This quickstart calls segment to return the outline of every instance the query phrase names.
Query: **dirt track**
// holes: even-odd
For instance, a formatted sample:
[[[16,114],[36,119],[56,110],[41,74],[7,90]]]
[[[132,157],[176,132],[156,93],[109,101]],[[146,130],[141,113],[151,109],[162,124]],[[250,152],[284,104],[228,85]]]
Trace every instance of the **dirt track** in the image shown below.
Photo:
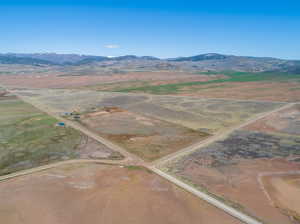
[[[107,140],[92,132],[86,128],[81,125],[71,121],[63,118],[57,115],[56,113],[51,111],[51,108],[47,107],[46,105],[34,103],[30,101],[26,98],[19,95],[16,95],[20,98],[26,102],[31,104],[39,109],[52,116],[59,120],[64,122],[66,125],[78,130],[90,137],[110,148],[118,152],[119,152],[126,157],[127,157],[128,160],[132,160],[132,163],[136,164],[139,163],[143,163],[143,161],[138,157],[128,152],[122,148],[114,144]]]
[[[270,202],[273,206],[281,208],[288,215],[296,215],[300,214],[300,198],[294,196],[300,194],[300,171],[298,170],[296,171],[281,172],[269,173],[262,173],[259,177],[259,181],[261,186]],[[298,219],[300,216],[298,215]]]
[[[137,157],[128,152],[121,148],[102,138],[79,125],[67,120],[63,119],[50,111],[52,110],[46,106],[39,104],[38,106],[35,102],[34,106],[35,106],[60,120],[62,120],[68,125],[83,132],[84,133],[89,136],[109,147],[121,153],[129,158],[130,162],[134,164],[143,165],[155,171],[157,171],[155,168],[147,164]],[[202,194],[201,198],[206,200],[217,207],[234,216],[244,221],[245,223],[252,224],[261,223],[249,217],[219,201],[209,200],[210,196],[203,196]],[[226,132],[217,136],[215,140],[214,138],[210,141],[214,141],[217,139],[222,138],[231,132],[265,116],[288,107],[292,106],[294,104],[287,104],[285,106],[270,112],[265,113],[261,114],[245,123]],[[184,188],[198,196],[200,195],[196,192],[191,191],[190,187],[188,188],[180,181],[174,178],[174,181],[172,178],[166,178],[174,183]],[[180,154],[189,152],[195,149],[195,147],[199,148],[199,144],[180,152]],[[165,159],[159,162],[164,161],[179,155],[177,152],[170,157],[164,158]],[[159,174],[163,177],[166,177],[162,174]],[[24,101],[28,101],[25,98]],[[209,142],[204,143],[208,144]],[[201,142],[201,146],[203,146],[202,144]],[[203,194],[202,192],[199,193]],[[33,102],[28,102],[31,103]]]
[[[289,103],[284,106],[268,112],[260,114],[239,125],[232,128],[224,132],[220,132],[209,138],[205,140],[188,147],[185,148],[179,151],[172,154],[170,154],[160,159],[153,162],[154,165],[162,165],[162,164],[175,158],[176,157],[184,155],[191,152],[208,145],[218,140],[223,139],[231,133],[237,130],[247,126],[263,118],[276,113],[280,111],[285,110],[294,106],[296,104],[294,103]]]

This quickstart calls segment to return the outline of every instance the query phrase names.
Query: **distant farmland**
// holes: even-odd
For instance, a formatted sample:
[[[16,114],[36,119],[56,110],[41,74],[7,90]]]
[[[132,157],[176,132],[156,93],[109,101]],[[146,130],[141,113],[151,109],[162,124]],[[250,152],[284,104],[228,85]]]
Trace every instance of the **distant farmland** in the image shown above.
[[[270,72],[259,73],[239,72],[211,72],[207,73],[199,73],[203,75],[214,75],[221,74],[225,77],[213,80],[199,82],[195,81],[191,82],[183,82],[170,84],[154,85],[147,85],[136,87],[124,88],[120,85],[119,89],[115,87],[114,91],[123,92],[130,92],[156,94],[173,94],[211,97],[222,98],[251,99],[281,101],[294,101],[300,99],[300,74],[294,74]],[[247,93],[242,93],[244,88]],[[246,88],[249,84],[252,88]]]
[[[13,96],[0,96],[0,175],[2,175],[25,169],[47,164],[51,162],[84,157],[88,158],[95,152],[102,152],[103,158],[108,158],[112,155],[115,156],[111,150],[95,142],[74,129],[67,127],[60,127],[56,126],[57,120],[38,110],[32,106],[20,100]]]

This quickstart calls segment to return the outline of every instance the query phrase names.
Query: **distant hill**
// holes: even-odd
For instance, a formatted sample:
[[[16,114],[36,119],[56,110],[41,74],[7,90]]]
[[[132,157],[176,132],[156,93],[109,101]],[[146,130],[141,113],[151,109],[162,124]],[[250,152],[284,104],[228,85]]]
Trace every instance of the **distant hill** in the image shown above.
[[[31,59],[35,59],[40,60],[41,63],[53,64],[70,65],[79,65],[105,61],[114,61],[135,60],[159,60],[161,59],[150,56],[141,56],[141,57],[134,55],[128,55],[116,57],[97,56],[89,55],[67,54],[45,53],[9,53],[5,54],[0,54],[3,58],[7,57],[12,59],[16,58],[20,58],[24,59],[26,58]],[[0,61],[0,63],[6,63],[4,59],[3,62]]]
[[[40,59],[31,58],[27,57],[18,57],[7,55],[8,56],[2,55],[0,55],[0,64],[14,64],[31,65],[56,65],[53,62]]]
[[[219,71],[230,70],[255,72],[270,71],[295,72],[300,72],[300,61],[292,60],[286,60],[268,57],[254,57],[242,56],[226,55],[215,53],[202,54],[189,57],[181,57],[165,59],[161,59],[150,56],[144,56],[128,55],[116,57],[70,54],[58,54],[54,53],[36,54],[29,54],[10,53],[6,54],[0,54],[0,64],[48,65],[71,66],[86,66],[91,65],[120,70],[124,69],[149,70],[171,70],[194,71]]]
[[[169,61],[178,61],[176,62],[185,61],[195,61],[212,60],[219,60],[224,59],[230,57],[230,56],[214,53],[207,53],[209,54],[204,54],[188,57],[181,57],[166,59]]]
[[[300,66],[300,61],[294,60],[287,60],[268,57],[255,57],[243,56],[225,55],[214,53],[210,53],[208,54],[204,54],[188,57],[182,57],[167,59],[170,62],[176,63],[182,68],[186,68],[193,67],[194,69],[203,70],[222,71],[226,70],[247,71],[251,72],[274,71],[282,71],[286,72],[294,70],[298,70],[299,64]]]
[[[115,62],[126,61],[139,61],[144,62],[149,60],[150,61],[157,60],[159,61],[161,59],[150,56],[141,56],[141,57],[133,55],[127,55],[123,56],[115,57],[95,56],[90,56],[86,58],[81,60],[74,63],[70,63],[68,64],[77,65],[83,65],[100,62],[117,61]]]
[[[2,54],[2,56],[9,56],[21,58],[29,58],[42,60],[51,62],[56,64],[75,63],[82,60],[87,59],[85,58],[96,57],[94,56],[85,55],[71,54],[66,54],[46,53],[8,53],[6,54]]]

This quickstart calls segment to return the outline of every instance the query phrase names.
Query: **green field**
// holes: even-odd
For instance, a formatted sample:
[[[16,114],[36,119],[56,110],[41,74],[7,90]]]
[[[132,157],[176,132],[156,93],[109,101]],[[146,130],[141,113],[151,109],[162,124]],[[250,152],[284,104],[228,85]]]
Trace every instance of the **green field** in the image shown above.
[[[16,98],[0,97],[0,175],[6,174],[24,169],[46,164],[50,162],[74,158],[78,157],[77,148],[81,140],[81,134],[77,131],[71,128],[65,127],[56,127],[57,120],[49,116],[26,103]]]
[[[185,87],[201,85],[204,86],[208,84],[212,84],[242,82],[262,82],[266,81],[277,82],[289,82],[291,81],[300,83],[300,74],[289,74],[285,73],[265,72],[257,73],[247,72],[243,72],[226,71],[222,72],[204,72],[198,73],[204,75],[209,75],[222,74],[226,75],[226,78],[207,81],[205,82],[187,82],[171,84],[157,85],[147,85],[140,87],[134,88],[136,87],[120,89],[115,89],[115,91],[120,92],[142,92],[152,94],[174,94],[180,92],[181,89]]]

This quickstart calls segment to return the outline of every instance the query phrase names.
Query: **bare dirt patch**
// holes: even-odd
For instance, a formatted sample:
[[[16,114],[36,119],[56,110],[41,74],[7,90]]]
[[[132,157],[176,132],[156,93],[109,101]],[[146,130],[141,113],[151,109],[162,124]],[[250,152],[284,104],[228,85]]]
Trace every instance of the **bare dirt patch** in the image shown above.
[[[273,205],[281,209],[285,213],[293,218],[299,222],[300,222],[300,197],[296,197],[300,194],[300,169],[298,174],[291,174],[269,175],[262,178],[264,186],[268,194]]]
[[[116,107],[106,107],[96,112],[87,113],[81,116],[80,123],[102,136],[122,146],[131,152],[136,154],[144,159],[152,161],[201,140],[209,136],[207,133],[196,131],[161,120],[141,115]]]
[[[52,224],[61,223],[68,224],[97,223],[113,224],[117,223],[130,224],[150,224],[154,223],[163,224],[169,223],[176,224],[188,223],[193,224],[221,223],[226,224],[236,224],[240,222],[223,212],[168,182],[158,176],[140,168],[120,168],[116,166],[94,165],[74,165],[54,169],[44,172],[26,176],[0,183],[0,198],[6,203],[0,203],[0,218],[2,223],[17,224],[25,223],[36,224],[40,224],[42,219],[44,224]]]
[[[124,159],[124,156],[118,152],[111,149],[91,138],[84,135],[81,136],[81,141],[77,149],[79,154],[78,158],[87,159],[108,159],[112,160],[114,159],[118,160],[120,159]]]

